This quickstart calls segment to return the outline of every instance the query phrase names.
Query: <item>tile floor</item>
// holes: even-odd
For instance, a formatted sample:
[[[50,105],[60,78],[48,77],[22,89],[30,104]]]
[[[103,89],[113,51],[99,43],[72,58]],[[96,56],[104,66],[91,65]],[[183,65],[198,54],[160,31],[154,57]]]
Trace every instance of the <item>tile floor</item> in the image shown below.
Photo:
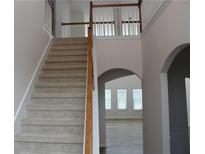
[[[110,119],[106,121],[106,135],[107,147],[102,149],[101,149],[100,153],[103,154],[143,154],[143,135],[142,120],[138,119],[124,119],[126,120],[118,119]]]

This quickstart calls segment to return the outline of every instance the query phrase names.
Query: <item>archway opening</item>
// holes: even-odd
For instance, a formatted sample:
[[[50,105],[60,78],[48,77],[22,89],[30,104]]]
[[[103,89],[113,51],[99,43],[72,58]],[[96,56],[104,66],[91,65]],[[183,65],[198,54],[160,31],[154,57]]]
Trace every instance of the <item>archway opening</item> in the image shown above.
[[[190,70],[190,44],[184,44],[177,47],[168,57],[163,67],[161,76],[162,82],[162,107],[163,129],[163,153],[172,154],[190,154],[189,131],[189,113],[190,115],[189,108],[189,92]]]
[[[168,83],[169,105],[169,110],[170,136],[171,154],[186,154],[190,153],[189,146],[189,134],[188,119],[187,100],[186,87],[187,79],[185,78],[190,78],[190,48],[186,47],[176,56],[169,69],[167,74],[168,76]]]
[[[122,69],[113,69],[104,73],[98,78],[99,100],[99,107],[100,129],[100,136],[101,154],[116,153],[130,153],[143,154],[143,118],[142,95],[142,81],[140,77],[134,73],[128,70]]]

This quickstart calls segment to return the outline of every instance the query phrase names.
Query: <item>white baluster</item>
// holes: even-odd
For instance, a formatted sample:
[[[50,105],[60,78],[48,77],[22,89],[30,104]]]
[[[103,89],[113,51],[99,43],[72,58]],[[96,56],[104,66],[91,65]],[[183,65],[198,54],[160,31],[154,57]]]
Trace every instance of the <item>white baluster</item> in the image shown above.
[[[122,31],[122,35],[125,35],[125,23],[124,25],[123,21],[125,21],[124,16],[124,8],[122,8]]]
[[[111,21],[114,21],[114,12],[113,14],[114,8],[112,8],[111,11]],[[113,34],[114,31],[113,26],[115,24],[111,23],[111,36],[114,36],[114,32]]]
[[[99,25],[98,23],[99,27],[99,36],[102,36],[102,27],[100,23],[101,21],[101,12],[99,14]],[[100,8],[99,11],[101,11],[101,10]]]
[[[108,7],[106,12],[107,24],[107,36],[111,35],[110,34],[109,23],[110,20],[109,19],[109,14],[110,16],[109,12],[109,8]]]
[[[100,34],[100,29],[99,24],[97,24],[97,36],[101,35]],[[98,15],[97,13],[97,22],[99,22],[100,18],[99,20],[99,12],[97,8]]]
[[[137,11],[137,7],[135,7],[135,9],[133,11],[133,35],[136,35],[136,31],[135,26],[136,28],[135,24],[136,25],[134,21],[138,20],[136,19],[137,13],[136,9]]]
[[[103,36],[107,36],[106,35],[105,31],[106,33],[105,25],[105,8],[103,8],[103,14],[102,12],[103,16]]]

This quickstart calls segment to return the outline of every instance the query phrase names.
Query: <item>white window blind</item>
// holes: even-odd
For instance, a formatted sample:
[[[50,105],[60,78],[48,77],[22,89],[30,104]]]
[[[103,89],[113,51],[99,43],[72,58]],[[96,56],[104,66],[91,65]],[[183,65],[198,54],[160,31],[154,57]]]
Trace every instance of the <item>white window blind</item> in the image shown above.
[[[106,89],[105,92],[105,109],[108,109],[106,110],[111,109],[111,90],[110,89]]]
[[[126,89],[118,89],[117,92],[118,107],[118,109],[126,109],[127,107],[127,93]]]
[[[142,108],[142,89],[133,89],[133,100],[134,110],[141,110]]]

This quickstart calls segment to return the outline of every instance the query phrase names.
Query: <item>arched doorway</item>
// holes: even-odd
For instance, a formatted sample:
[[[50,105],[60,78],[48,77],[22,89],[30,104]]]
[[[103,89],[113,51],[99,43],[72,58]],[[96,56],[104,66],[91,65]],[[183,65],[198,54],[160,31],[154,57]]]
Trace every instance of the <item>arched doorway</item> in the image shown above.
[[[127,127],[131,124],[135,127],[138,123],[137,122],[131,123],[132,121],[128,118],[133,117],[142,114],[142,109],[136,112],[134,108],[133,94],[134,90],[137,91],[134,87],[136,82],[140,82],[140,89],[141,87],[141,78],[136,74],[129,70],[123,69],[113,69],[105,72],[98,77],[98,86],[99,108],[99,117],[100,147],[107,147],[105,154],[110,153],[110,151],[119,153],[119,149],[122,154],[124,150],[128,149],[131,151],[124,151],[124,153],[139,153],[139,154],[143,153],[143,139],[138,137],[134,138],[136,134],[142,133],[142,129],[136,133],[133,131],[133,128]],[[126,91],[127,108],[119,111],[118,108],[118,92],[124,90]],[[105,105],[106,101],[105,93],[108,89],[112,91],[112,109],[107,110]],[[132,145],[127,142],[129,144],[126,144],[126,140],[128,141],[132,140],[134,144]],[[127,81],[133,81],[133,84],[131,84]],[[112,136],[112,140],[110,140],[110,133]],[[142,122],[143,120],[141,115],[140,119]],[[126,126],[126,130],[121,127]],[[113,127],[116,127],[115,131],[113,131]],[[119,135],[124,135],[123,139]],[[127,133],[126,134],[127,130],[132,130]],[[124,119],[119,118],[121,115]],[[140,151],[135,151],[137,146],[137,149]],[[122,124],[127,122],[127,125]],[[133,86],[128,86],[128,84],[131,85]],[[112,88],[113,84],[115,86]],[[113,97],[115,98],[113,102]],[[114,120],[112,119],[114,116]],[[125,120],[129,119],[129,121]],[[143,121],[141,125],[143,125]],[[121,86],[118,85],[121,84]],[[107,134],[106,132],[107,129]],[[106,138],[107,135],[107,140]]]
[[[189,80],[190,76],[190,44],[183,44],[175,49],[169,56],[166,61],[162,70],[162,92],[163,90],[162,103],[163,122],[164,132],[163,136],[164,142],[164,147],[167,149],[163,149],[164,153],[173,154],[190,154],[189,139],[189,108],[188,99],[189,95],[187,87],[189,87],[187,84]]]

